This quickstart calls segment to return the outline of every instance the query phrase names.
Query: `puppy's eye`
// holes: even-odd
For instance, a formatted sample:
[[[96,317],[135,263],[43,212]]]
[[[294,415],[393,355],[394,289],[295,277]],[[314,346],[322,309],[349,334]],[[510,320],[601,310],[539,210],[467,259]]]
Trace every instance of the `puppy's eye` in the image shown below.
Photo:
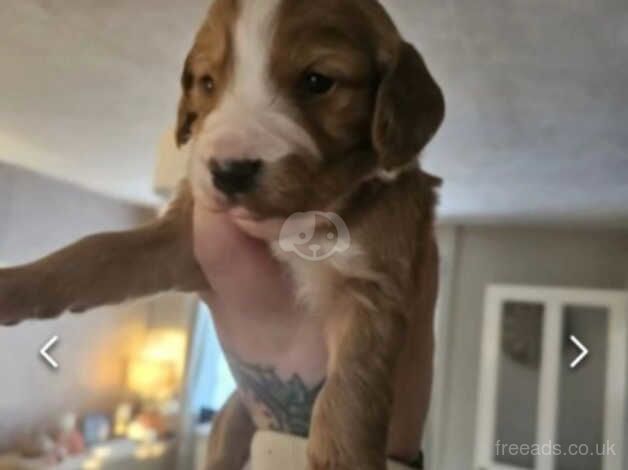
[[[203,90],[207,93],[212,93],[214,89],[215,85],[215,83],[213,79],[210,75],[204,75],[200,80],[200,84]]]
[[[327,93],[332,90],[336,83],[334,79],[319,73],[313,72],[307,72],[303,78],[302,85],[303,90],[309,94],[318,95],[322,95]]]

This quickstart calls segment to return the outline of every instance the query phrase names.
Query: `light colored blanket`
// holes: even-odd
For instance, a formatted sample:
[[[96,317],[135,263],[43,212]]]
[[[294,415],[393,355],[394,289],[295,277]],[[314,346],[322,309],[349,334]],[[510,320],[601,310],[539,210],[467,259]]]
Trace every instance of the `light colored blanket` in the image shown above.
[[[296,437],[270,432],[258,432],[255,437],[252,446],[251,461],[245,470],[306,470],[306,454],[307,440]],[[393,462],[389,462],[388,466],[388,470],[410,470],[409,467]]]

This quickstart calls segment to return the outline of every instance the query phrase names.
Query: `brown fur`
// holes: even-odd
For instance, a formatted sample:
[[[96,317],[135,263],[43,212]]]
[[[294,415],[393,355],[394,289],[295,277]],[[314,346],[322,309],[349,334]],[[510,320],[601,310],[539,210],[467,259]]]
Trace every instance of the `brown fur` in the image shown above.
[[[389,170],[412,161],[433,136],[443,119],[444,105],[442,94],[417,51],[403,40],[379,4],[375,1],[333,0],[317,1],[293,0],[284,2],[278,18],[271,57],[272,80],[278,91],[288,100],[293,116],[315,140],[324,158],[320,161],[305,152],[297,152],[267,167],[257,189],[238,198],[237,202],[260,216],[288,216],[293,213],[333,206],[337,200],[353,191],[355,184],[378,168]],[[217,1],[198,34],[187,61],[184,76],[191,75],[192,89],[184,88],[179,111],[179,133],[186,135],[191,112],[200,123],[219,103],[233,64],[228,34],[238,11],[237,0]],[[334,93],[313,99],[300,93],[296,84],[307,69],[336,77],[337,83]],[[215,78],[216,88],[212,94],[204,93],[198,81],[207,73]]]
[[[256,429],[247,410],[242,401],[238,392],[234,392],[213,422],[207,453],[208,460],[207,465],[208,470],[217,470],[242,469],[248,460],[250,452],[250,445]]]
[[[47,257],[25,266],[0,270],[0,323],[10,324],[29,319],[43,319],[56,317],[67,310],[81,312],[91,308],[172,290],[190,292],[207,290],[206,281],[193,255],[192,238],[192,216],[193,202],[188,184],[184,182],[166,214],[158,220],[138,229],[122,232],[93,235],[77,242]]]
[[[258,188],[237,201],[260,216],[288,215],[305,210],[334,210],[348,223],[353,243],[362,250],[351,265],[329,263],[313,268],[285,255],[281,257],[305,286],[314,277],[328,284],[324,299],[316,299],[314,308],[326,318],[326,335],[330,357],[327,381],[315,405],[309,448],[310,470],[383,470],[387,454],[406,458],[404,437],[390,434],[391,425],[424,418],[425,408],[418,405],[410,411],[397,407],[407,386],[418,381],[424,398],[428,396],[432,378],[430,366],[411,377],[398,372],[400,361],[417,357],[429,365],[432,352],[432,318],[435,296],[436,253],[433,236],[436,179],[421,172],[416,164],[389,183],[372,178],[378,170],[393,170],[411,163],[440,126],[444,113],[443,97],[418,52],[401,38],[383,9],[375,0],[284,0],[272,55],[273,80],[289,98],[294,116],[314,138],[322,153],[322,160],[297,152],[270,166]],[[31,265],[0,272],[0,322],[8,323],[28,318],[48,318],[68,309],[82,309],[166,290],[202,290],[207,288],[192,253],[191,228],[193,200],[185,184],[176,203],[162,219],[144,228],[128,232],[91,237]],[[179,109],[178,141],[181,145],[194,136],[204,118],[217,106],[232,69],[230,32],[238,12],[238,0],[217,0],[187,59],[182,79],[183,94]],[[233,470],[248,453],[250,422],[236,395],[221,415],[210,445],[218,459],[210,464],[210,470]],[[335,93],[312,100],[299,95],[293,85],[306,66],[334,75],[338,82]],[[216,79],[211,94],[202,87],[206,74]],[[245,428],[245,436],[232,437]]]
[[[327,337],[330,354],[327,381],[316,404],[310,439],[310,457],[313,469],[383,469],[386,456],[403,454],[390,446],[387,439],[391,421],[404,419],[404,413],[414,412],[414,408],[394,410],[395,394],[398,400],[407,389],[403,386],[414,379],[395,372],[401,355],[417,347],[427,347],[426,354],[431,355],[432,316],[433,308],[429,301],[432,291],[425,291],[423,286],[436,287],[426,282],[426,268],[432,274],[436,268],[431,259],[433,247],[432,228],[434,200],[434,179],[421,173],[412,172],[402,175],[395,184],[373,182],[363,188],[340,214],[350,227],[353,243],[365,249],[365,260],[356,260],[356,264],[365,263],[366,269],[331,270],[325,275],[332,279],[331,301],[321,306],[317,313],[328,318]],[[422,391],[429,393],[431,371],[427,371]]]
[[[178,146],[186,144],[194,132],[197,124],[218,105],[224,91],[224,84],[228,82],[232,69],[233,61],[231,32],[238,13],[238,0],[224,0],[213,4],[206,19],[197,35],[194,46],[186,58],[181,80],[182,90],[182,96],[179,105],[176,137]],[[204,87],[203,80],[210,76],[214,83],[214,88],[210,93]]]

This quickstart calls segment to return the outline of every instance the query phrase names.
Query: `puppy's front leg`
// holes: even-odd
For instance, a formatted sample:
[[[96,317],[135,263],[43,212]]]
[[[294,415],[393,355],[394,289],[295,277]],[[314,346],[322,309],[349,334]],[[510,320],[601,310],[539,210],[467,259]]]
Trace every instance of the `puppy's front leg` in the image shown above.
[[[29,319],[41,319],[55,317],[67,310],[79,312],[91,308],[170,290],[192,291],[205,289],[205,280],[194,258],[192,240],[193,201],[188,185],[183,183],[167,214],[154,222],[141,228],[122,232],[98,234],[88,237],[36,262],[16,268],[0,270],[0,324],[12,324]]]
[[[242,401],[239,392],[235,391],[214,420],[208,444],[207,459],[205,466],[206,470],[242,470],[249,458],[252,440],[256,429],[248,411]]]
[[[393,392],[392,385],[395,365],[403,340],[406,321],[400,313],[392,310],[392,303],[384,301],[376,286],[363,283],[346,290],[345,294],[350,291],[356,295],[346,297],[327,314],[331,317],[328,333],[330,355],[327,381],[315,405],[309,444],[310,470],[384,470],[386,466],[386,451]]]

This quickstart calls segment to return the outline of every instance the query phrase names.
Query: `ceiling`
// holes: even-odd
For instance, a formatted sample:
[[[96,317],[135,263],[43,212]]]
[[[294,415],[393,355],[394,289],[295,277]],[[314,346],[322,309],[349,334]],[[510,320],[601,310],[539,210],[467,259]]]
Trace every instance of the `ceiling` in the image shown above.
[[[427,169],[445,178],[440,214],[448,220],[472,222],[553,222],[619,225],[628,221],[628,1],[616,0],[386,0],[404,33],[421,49],[448,98],[448,121],[423,158]],[[142,203],[156,203],[151,187],[157,144],[164,131],[173,125],[181,64],[209,0],[63,0],[4,0],[0,23],[0,158],[115,196]]]

